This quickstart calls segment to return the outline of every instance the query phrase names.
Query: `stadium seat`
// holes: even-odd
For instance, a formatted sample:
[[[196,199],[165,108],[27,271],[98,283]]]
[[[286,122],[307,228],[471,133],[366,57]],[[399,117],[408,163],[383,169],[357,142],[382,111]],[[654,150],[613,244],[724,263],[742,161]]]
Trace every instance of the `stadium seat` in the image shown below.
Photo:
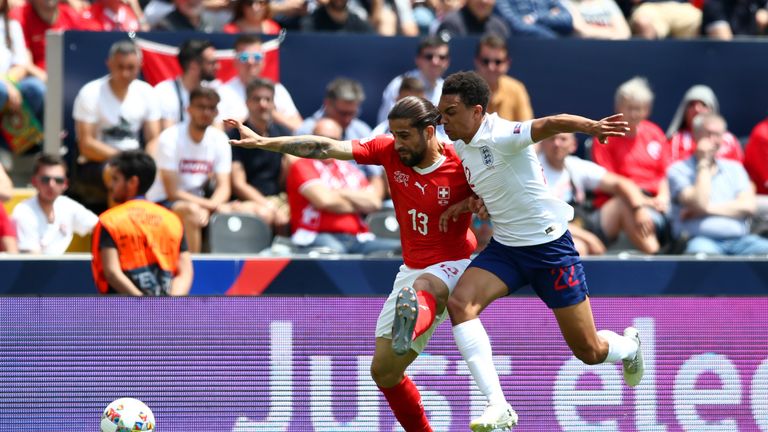
[[[366,221],[372,233],[381,238],[385,238],[400,239],[400,234],[399,225],[396,219],[394,210],[387,209],[372,213],[367,216]]]
[[[215,214],[211,219],[208,228],[208,241],[211,253],[258,253],[272,245],[272,232],[271,227],[258,217],[242,214]]]

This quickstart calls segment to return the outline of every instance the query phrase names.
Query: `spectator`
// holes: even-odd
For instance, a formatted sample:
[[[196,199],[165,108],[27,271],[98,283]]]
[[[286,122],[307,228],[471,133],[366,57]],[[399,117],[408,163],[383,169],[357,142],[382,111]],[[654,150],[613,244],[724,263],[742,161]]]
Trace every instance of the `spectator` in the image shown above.
[[[525,121],[533,118],[533,112],[530,102],[529,95],[524,84],[508,75],[510,60],[506,40],[494,35],[487,35],[480,40],[477,46],[474,62],[476,72],[489,84],[491,95],[487,109],[488,113],[496,113],[502,118],[512,121]]]
[[[501,17],[492,14],[497,0],[467,0],[465,5],[457,11],[448,13],[443,19],[441,24],[437,28],[436,33],[440,34],[447,33],[450,37],[459,36],[493,34],[505,40],[510,37],[510,30],[507,24]]]
[[[66,3],[48,0],[28,0],[25,4],[11,11],[10,18],[19,22],[23,31],[25,41],[32,56],[32,63],[29,72],[43,81],[47,81],[46,69],[45,48],[46,39],[45,35],[48,30],[98,30],[98,26],[94,23],[81,15]]]
[[[289,30],[300,30],[303,17],[307,16],[309,12],[309,6],[314,2],[306,0],[270,0],[270,9],[273,15],[274,19],[280,26]]]
[[[160,128],[160,112],[157,106],[155,92],[149,84],[138,79],[142,58],[140,49],[131,41],[123,40],[113,44],[110,49],[107,61],[108,75],[89,82],[81,88],[75,100],[73,110],[78,148],[80,155],[76,178],[77,195],[99,210],[105,208],[107,200],[107,190],[103,173],[106,161],[121,151],[141,148],[140,135],[142,131],[148,153],[154,153],[154,141],[158,136]]]
[[[616,113],[624,113],[624,120],[628,122],[629,130],[624,137],[609,137],[604,144],[595,143],[592,148],[594,161],[611,172],[630,179],[643,191],[646,197],[642,205],[652,212],[657,237],[662,244],[666,243],[668,226],[665,215],[669,206],[669,187],[666,176],[666,170],[670,163],[669,145],[664,134],[659,127],[647,119],[653,103],[654,96],[645,78],[635,77],[619,86],[615,96]],[[601,206],[610,197],[600,193],[596,198],[597,207]]]
[[[231,22],[225,25],[222,30],[226,33],[258,33],[270,35],[275,35],[279,33],[281,28],[279,24],[271,19],[270,0],[237,0],[233,3],[234,13]]]
[[[449,49],[447,40],[438,35],[433,35],[422,38],[418,46],[415,61],[417,68],[395,77],[386,87],[383,93],[377,119],[379,123],[386,121],[389,112],[394,105],[400,88],[401,82],[404,77],[412,76],[421,80],[424,85],[425,98],[429,100],[434,104],[438,103],[442,88],[443,80],[442,76],[450,64]]]
[[[264,65],[264,56],[261,39],[254,35],[240,35],[234,43],[235,55],[235,67],[237,71],[237,75],[228,81],[219,88],[219,92],[222,97],[222,117],[243,120],[248,117],[248,111],[246,105],[246,85],[254,79],[260,78]],[[272,115],[273,121],[293,132],[300,126],[303,120],[297,109],[289,92],[282,84],[276,82],[275,87],[274,103],[275,107]]]
[[[768,240],[750,233],[749,222],[756,210],[755,194],[746,172],[740,163],[715,157],[726,130],[725,120],[716,113],[699,114],[693,121],[692,132],[697,145],[693,157],[675,163],[669,169],[668,175],[673,202],[674,233],[688,241],[684,253],[691,254],[738,255],[768,255]]]
[[[215,90],[204,87],[199,87],[191,91],[188,112],[190,121],[174,125],[162,132],[158,140],[157,158],[160,182],[156,182],[147,194],[147,198],[156,202],[161,202],[175,212],[181,218],[190,252],[199,253],[202,249],[202,231],[208,224],[210,216],[223,204],[229,200],[231,191],[231,151],[226,134],[220,130],[212,126],[218,113],[217,106],[220,99]],[[212,194],[208,195],[205,190],[214,183]]]
[[[415,96],[423,98],[424,96],[424,83],[414,76],[410,76],[402,79],[397,98],[398,101],[403,98],[409,96]],[[376,136],[389,133],[389,121],[388,120],[378,124],[372,131],[371,135]]]
[[[190,91],[200,86],[208,86],[215,87],[218,83],[215,78],[219,68],[215,47],[210,41],[199,39],[188,39],[180,45],[177,60],[183,72],[180,76],[160,82],[155,87],[162,117],[161,129],[165,129],[173,124],[183,122],[188,120],[187,110]]]
[[[378,34],[384,36],[394,36],[398,35],[414,37],[419,35],[419,30],[411,0],[393,0],[387,1],[381,0],[377,0],[372,7],[377,9],[378,15],[370,16]]]
[[[326,248],[336,253],[366,254],[381,251],[391,251],[399,249],[399,239],[376,239],[374,234],[370,233],[360,214],[380,210],[382,203],[380,193],[372,190],[364,174],[353,163],[331,159],[320,160],[306,159],[298,159],[290,167],[286,186],[291,215],[292,241],[302,251],[307,251],[313,248]],[[331,118],[324,118],[317,121],[311,133],[342,141],[342,128]]]
[[[538,37],[543,38],[555,38],[563,36],[570,36],[574,30],[572,17],[570,13],[560,0],[498,0],[496,4],[496,10],[506,21],[510,28],[513,35]]]
[[[752,182],[755,186],[757,195],[757,220],[755,226],[753,226],[753,232],[758,232],[765,236],[768,231],[768,162],[768,122],[768,118],[755,126],[750,135],[745,149],[744,166],[749,175]]]
[[[90,8],[91,19],[99,26],[99,30],[106,31],[119,31],[128,32],[149,31],[149,25],[144,18],[142,11],[136,0],[96,0]]]
[[[688,0],[615,0],[629,22],[633,34],[645,39],[664,39],[669,37],[680,38],[694,38],[698,36],[702,21],[702,12]]]
[[[216,25],[203,13],[205,8],[203,0],[174,0],[174,9],[153,26],[151,30],[158,31],[185,31],[212,32],[217,30]]]
[[[60,157],[42,154],[35,161],[31,183],[37,191],[36,195],[21,202],[14,207],[12,218],[16,225],[18,240],[18,247],[21,252],[51,255],[60,255],[66,251],[73,238],[74,233],[83,236],[90,234],[98,219],[96,215],[77,202],[63,194],[68,186],[66,164]]]
[[[46,89],[45,83],[37,77],[29,72],[31,64],[21,25],[14,19],[9,19],[8,12],[8,0],[0,0],[0,111],[22,112],[24,102],[41,125],[43,121],[43,112],[44,96]]]
[[[768,117],[755,126],[752,130],[745,149],[744,165],[752,181],[755,185],[758,194],[768,196]]]
[[[312,116],[305,119],[295,134],[298,135],[311,134],[318,120],[324,117],[330,118],[337,122],[343,128],[343,140],[359,139],[371,136],[371,129],[368,125],[358,118],[360,107],[365,98],[363,87],[358,81],[347,78],[337,78],[327,85],[322,108],[315,112]]]
[[[4,206],[0,204],[0,252],[11,253],[18,253],[18,249],[15,226],[6,211]],[[11,198],[13,193],[13,184],[11,179],[3,167],[0,163],[0,201],[5,202]]]
[[[574,34],[582,38],[601,39],[620,40],[627,39],[632,35],[628,24],[621,10],[614,0],[565,0],[573,19]]]
[[[628,178],[609,172],[604,168],[590,161],[584,160],[572,155],[578,146],[575,135],[571,133],[562,133],[549,138],[540,143],[539,161],[542,165],[547,185],[556,197],[572,205],[575,209],[576,218],[568,224],[580,255],[602,255],[605,251],[605,246],[614,242],[621,232],[625,233],[634,246],[643,253],[653,254],[659,251],[659,243],[654,232],[654,224],[651,211],[644,205],[646,199],[642,191]],[[593,210],[587,196],[597,190],[612,196],[599,210]]]
[[[284,189],[285,173],[291,160],[289,156],[257,149],[248,149],[235,146],[232,150],[232,183],[233,195],[237,200],[219,207],[219,213],[243,213],[257,216],[274,227],[274,232],[287,233],[289,226],[290,216]],[[266,79],[258,78],[248,83],[246,104],[250,113],[245,124],[260,135],[266,137],[291,135],[289,130],[273,122],[275,84]],[[229,133],[230,139],[239,139],[239,131],[232,129]]]
[[[768,34],[768,0],[727,0],[708,0],[703,3],[701,34],[714,39],[725,40],[731,40],[735,36],[759,36]]]
[[[348,5],[348,0],[329,0],[324,4],[320,4],[311,14],[304,17],[301,22],[301,30],[307,32],[333,32],[356,33],[373,33],[374,29],[369,23],[356,14],[351,12]]]
[[[129,151],[118,154],[110,161],[111,175],[110,189],[119,205],[100,215],[94,231],[92,246],[92,271],[97,288],[101,294],[115,293],[137,296],[188,295],[191,286],[193,275],[192,261],[185,242],[182,223],[174,213],[159,205],[146,201],[143,197],[152,184],[156,176],[156,166],[152,157],[141,151]]]
[[[702,113],[719,113],[719,105],[717,97],[710,87],[703,85],[695,85],[688,90],[681,101],[666,133],[670,143],[673,162],[686,159],[694,153],[696,145],[691,132],[691,125],[694,117]],[[719,147],[717,157],[730,159],[740,162],[744,159],[742,147],[738,139],[729,132],[726,132]]]

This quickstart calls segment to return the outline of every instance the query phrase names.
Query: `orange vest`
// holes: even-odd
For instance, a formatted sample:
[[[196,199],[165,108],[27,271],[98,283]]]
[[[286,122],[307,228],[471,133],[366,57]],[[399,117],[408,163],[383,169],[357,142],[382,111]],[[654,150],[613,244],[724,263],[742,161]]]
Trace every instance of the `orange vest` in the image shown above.
[[[106,230],[114,241],[118,252],[122,269],[140,290],[149,295],[164,295],[168,292],[172,279],[176,274],[183,234],[183,226],[178,216],[166,208],[145,200],[132,200],[108,210],[101,214],[92,235],[92,270],[97,289],[103,294],[109,293],[110,289],[104,274],[99,248],[102,231]]]

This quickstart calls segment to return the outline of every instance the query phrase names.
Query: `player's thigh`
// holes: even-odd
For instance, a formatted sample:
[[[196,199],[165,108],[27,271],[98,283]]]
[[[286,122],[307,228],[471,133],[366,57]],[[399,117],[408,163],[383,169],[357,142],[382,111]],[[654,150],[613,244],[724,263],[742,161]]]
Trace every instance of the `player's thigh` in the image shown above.
[[[412,350],[403,355],[396,355],[392,349],[391,343],[391,339],[376,337],[374,353],[371,364],[371,374],[376,384],[386,388],[395,386],[399,383],[407,367],[417,358],[419,354]]]
[[[567,232],[557,240],[539,246],[526,257],[528,266],[528,276],[533,289],[542,301],[551,309],[565,308],[581,303],[588,295],[588,289],[585,274],[582,263],[569,232]]]
[[[556,318],[562,334],[566,342],[572,351],[576,352],[590,347],[597,346],[598,342],[598,337],[589,299],[588,297],[579,303],[566,307],[551,309]]]
[[[448,297],[454,290],[460,278],[472,261],[468,259],[463,260],[449,261],[439,263],[425,268],[421,274],[414,281],[413,288],[417,290],[425,289],[431,292],[444,305]]]
[[[468,313],[473,317],[477,315],[493,301],[508,294],[509,290],[506,283],[498,276],[490,271],[483,268],[471,266],[467,269],[459,280],[456,287],[451,295],[449,299],[449,306],[453,315],[454,325],[465,320],[459,318],[455,313],[461,311]]]

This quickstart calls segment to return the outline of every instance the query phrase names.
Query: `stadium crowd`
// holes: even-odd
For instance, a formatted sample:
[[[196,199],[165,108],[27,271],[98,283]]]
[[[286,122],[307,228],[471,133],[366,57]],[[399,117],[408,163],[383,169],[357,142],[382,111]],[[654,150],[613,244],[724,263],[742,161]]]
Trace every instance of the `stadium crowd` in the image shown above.
[[[116,42],[106,54],[106,75],[81,87],[73,104],[78,158],[71,167],[52,154],[37,158],[29,182],[35,192],[17,205],[10,176],[0,167],[0,198],[9,205],[0,208],[0,248],[7,253],[63,254],[75,234],[89,236],[102,212],[115,205],[111,187],[111,160],[125,151],[142,149],[157,162],[157,177],[144,197],[165,207],[180,217],[190,253],[214,252],[206,239],[216,215],[234,214],[259,221],[278,242],[293,251],[398,253],[398,243],[373,232],[365,220],[390,211],[387,180],[379,166],[301,161],[291,156],[229,147],[227,138],[237,138],[237,132],[225,130],[223,119],[235,118],[264,136],[316,134],[342,139],[360,139],[388,131],[387,114],[398,99],[417,94],[437,104],[451,56],[448,40],[453,36],[479,35],[473,66],[493,91],[487,111],[513,121],[530,120],[534,115],[526,84],[514,78],[506,41],[511,37],[624,39],[707,38],[726,40],[768,34],[768,1],[580,0],[177,0],[0,0],[0,99],[3,149],[18,154],[39,152],[43,127],[43,96],[46,88],[45,35],[46,30],[135,31],[198,31],[197,35],[179,44],[177,58],[182,74],[152,86],[141,79],[142,51],[130,40]],[[570,227],[581,255],[598,255],[627,248],[642,254],[768,254],[768,241],[763,236],[768,213],[768,119],[757,125],[747,140],[727,131],[727,119],[720,116],[717,94],[705,85],[693,85],[666,126],[648,120],[654,101],[653,84],[638,76],[615,89],[615,108],[631,125],[628,135],[588,146],[587,160],[575,157],[576,137],[565,133],[544,141],[536,147],[551,192],[576,207],[576,217]],[[421,37],[412,68],[395,77],[383,88],[365,88],[357,81],[341,77],[325,84],[325,95],[315,113],[300,113],[286,87],[265,77],[263,43],[256,33],[275,35],[282,29],[309,32],[368,33]],[[224,83],[216,78],[221,64],[204,32],[237,33],[233,77]],[[371,92],[383,97],[375,126],[358,118],[361,104]],[[478,219],[473,225],[481,249],[492,236],[492,224]],[[23,134],[10,126],[11,120],[24,122]]]

